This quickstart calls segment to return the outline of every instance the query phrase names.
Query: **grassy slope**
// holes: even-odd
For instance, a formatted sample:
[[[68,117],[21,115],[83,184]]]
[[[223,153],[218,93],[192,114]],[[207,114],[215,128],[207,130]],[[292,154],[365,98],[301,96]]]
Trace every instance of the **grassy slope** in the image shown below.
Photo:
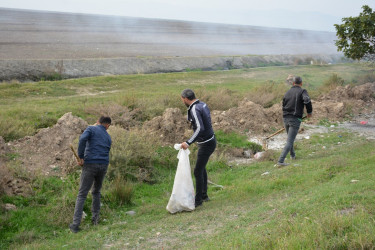
[[[136,184],[134,206],[117,206],[104,202],[102,213],[103,222],[98,227],[92,227],[87,219],[82,226],[84,231],[76,235],[70,234],[65,222],[70,220],[78,185],[77,176],[72,176],[64,182],[58,179],[37,186],[44,190],[29,199],[9,199],[20,208],[15,212],[0,215],[1,230],[0,247],[40,249],[61,248],[101,248],[105,247],[124,248],[228,248],[369,248],[375,247],[373,168],[375,164],[373,142],[338,131],[322,136],[318,135],[297,144],[298,165],[279,169],[273,168],[273,162],[261,162],[248,166],[239,166],[230,168],[217,157],[208,166],[209,178],[214,182],[225,186],[224,190],[217,190],[211,187],[209,192],[212,200],[194,212],[169,215],[165,209],[173,184],[174,170],[164,170],[162,180],[154,185]],[[49,82],[21,84],[0,84],[0,114],[3,121],[10,121],[12,126],[20,129],[30,128],[26,134],[32,134],[36,129],[28,125],[45,116],[53,121],[68,111],[89,119],[83,108],[97,103],[116,102],[124,105],[141,100],[155,105],[161,111],[168,105],[180,103],[178,94],[185,86],[204,91],[214,91],[219,87],[231,89],[239,96],[244,95],[253,87],[271,79],[276,82],[283,82],[288,74],[301,75],[313,90],[333,73],[337,73],[349,83],[367,69],[357,65],[331,65],[327,66],[280,67],[218,72],[201,72],[92,78]],[[76,96],[86,92],[115,91],[96,95]],[[138,213],[133,217],[124,213],[129,210],[134,210]],[[159,105],[160,97],[170,100]],[[271,174],[261,176],[267,170]],[[85,210],[89,211],[89,200]],[[59,206],[58,213],[52,212]],[[360,180],[351,184],[352,179]]]
[[[262,162],[247,166],[239,166],[231,168],[213,162],[208,166],[210,180],[225,186],[222,191],[210,187],[209,193],[212,200],[194,212],[169,215],[165,209],[173,183],[172,175],[162,183],[153,186],[143,185],[137,187],[136,192],[135,207],[117,207],[111,217],[97,227],[90,226],[87,219],[83,224],[84,231],[73,235],[65,228],[57,229],[56,237],[50,236],[45,240],[39,240],[22,246],[32,249],[63,248],[101,248],[105,247],[122,248],[201,248],[205,249],[220,248],[333,248],[373,248],[375,244],[374,208],[373,203],[375,193],[373,188],[375,151],[372,142],[341,131],[335,131],[328,134],[314,136],[310,139],[297,143],[297,155],[301,159],[284,168],[274,168],[272,162]],[[132,217],[124,213],[131,208],[138,213]],[[260,176],[266,171],[270,171],[270,175]]]

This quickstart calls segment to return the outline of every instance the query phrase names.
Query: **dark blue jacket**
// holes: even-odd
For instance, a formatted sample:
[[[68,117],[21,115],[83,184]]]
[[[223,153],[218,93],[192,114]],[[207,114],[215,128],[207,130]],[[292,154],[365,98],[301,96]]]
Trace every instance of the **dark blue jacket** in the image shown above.
[[[188,119],[191,123],[194,131],[194,133],[190,139],[185,142],[190,145],[196,141],[199,143],[203,143],[210,140],[214,138],[214,132],[212,127],[211,120],[210,111],[206,103],[197,100],[189,106],[188,111]]]
[[[111,138],[103,125],[98,125],[92,126],[87,127],[80,137],[79,141],[78,150],[78,155],[82,160],[83,158],[85,163],[89,163],[108,164],[109,162],[109,153],[111,146]]]

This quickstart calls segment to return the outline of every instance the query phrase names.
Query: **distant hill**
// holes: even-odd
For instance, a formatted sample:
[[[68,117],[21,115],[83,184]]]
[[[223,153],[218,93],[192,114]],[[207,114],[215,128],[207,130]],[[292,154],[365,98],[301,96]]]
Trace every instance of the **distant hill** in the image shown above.
[[[234,25],[153,19],[113,16],[53,12],[22,10],[0,8],[0,59],[70,59],[93,58],[144,57],[150,56],[155,57],[214,56],[253,55],[302,54],[337,54],[334,42],[336,37],[334,32],[327,32],[272,28],[254,26]]]

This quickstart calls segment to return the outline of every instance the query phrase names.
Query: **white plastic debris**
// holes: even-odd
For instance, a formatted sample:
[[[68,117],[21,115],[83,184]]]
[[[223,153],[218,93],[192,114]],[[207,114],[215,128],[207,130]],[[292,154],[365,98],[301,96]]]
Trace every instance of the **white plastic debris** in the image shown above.
[[[173,187],[172,192],[170,199],[166,208],[170,213],[174,213],[184,211],[193,211],[195,208],[195,195],[191,172],[189,157],[190,152],[188,148],[185,150],[181,148],[181,144],[175,144],[174,147],[177,150],[179,150],[177,157],[179,159],[177,168]]]
[[[265,152],[263,151],[261,152],[257,152],[254,156],[255,159],[261,159]]]

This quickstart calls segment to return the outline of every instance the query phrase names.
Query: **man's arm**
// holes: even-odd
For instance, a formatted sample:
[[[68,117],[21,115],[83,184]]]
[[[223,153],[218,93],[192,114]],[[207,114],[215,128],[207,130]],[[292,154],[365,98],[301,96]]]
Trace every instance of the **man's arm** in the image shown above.
[[[80,162],[83,162],[85,149],[86,148],[86,144],[90,137],[92,132],[91,131],[90,127],[88,127],[82,134],[80,137],[78,147],[78,155],[81,160],[83,160]]]
[[[306,107],[307,112],[307,116],[308,118],[312,117],[312,112],[313,110],[311,100],[306,90],[304,90],[302,94],[302,99],[303,97],[304,104]]]

